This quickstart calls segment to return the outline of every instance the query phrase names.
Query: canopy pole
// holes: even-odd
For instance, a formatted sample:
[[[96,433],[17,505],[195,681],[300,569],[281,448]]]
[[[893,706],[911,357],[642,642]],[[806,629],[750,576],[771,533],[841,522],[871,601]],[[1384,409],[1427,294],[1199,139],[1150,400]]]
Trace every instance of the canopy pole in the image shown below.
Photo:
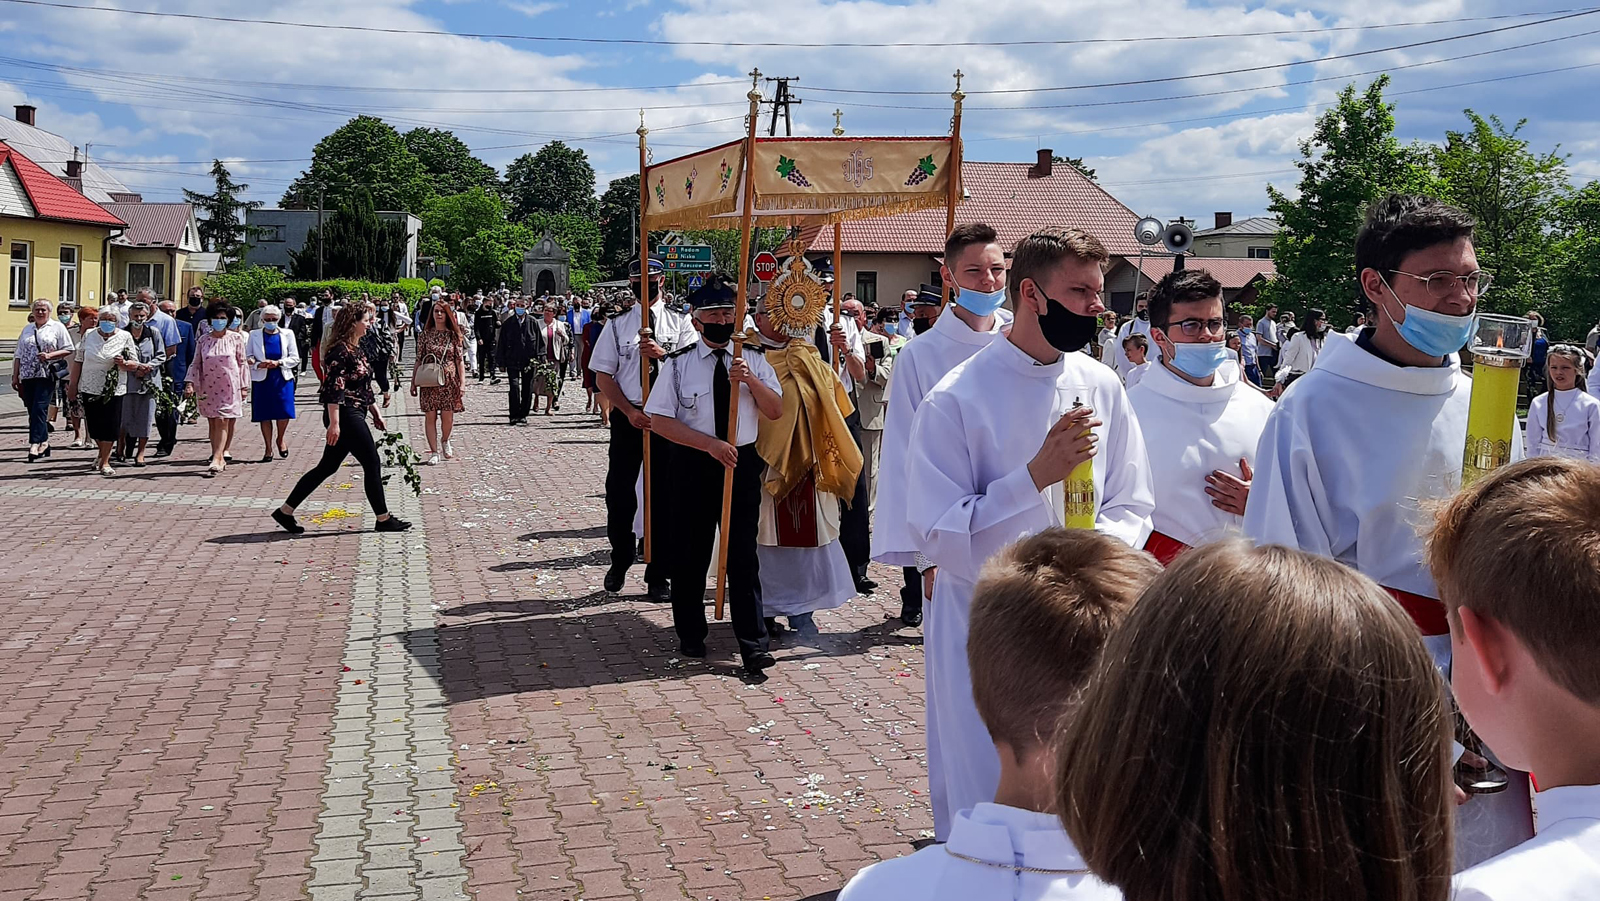
[[[951,96],[954,102],[954,111],[952,123],[952,144],[950,157],[947,200],[946,233],[947,239],[954,230],[956,207],[960,199],[961,164],[962,160],[961,129],[963,102],[966,95],[961,89],[962,72],[958,69],[954,74],[957,86]],[[947,305],[951,298],[951,281],[947,279],[943,281],[941,296],[941,305]],[[945,264],[948,269],[949,263],[946,259]]]
[[[833,323],[843,328],[840,318],[841,310],[841,288],[843,275],[842,264],[842,221],[836,220],[833,225],[833,246],[832,267],[834,275],[833,292]],[[836,349],[831,349],[834,370],[836,374],[843,370],[843,354]],[[834,114],[836,122],[832,131],[835,137],[841,137],[845,134],[841,124],[842,112],[836,109]]]
[[[640,109],[640,125],[636,132],[639,136],[640,208],[638,219],[638,240],[640,256],[640,298],[641,312],[639,338],[641,343],[653,336],[650,321],[650,283],[647,216],[648,211],[647,144],[648,130],[644,123],[644,111]],[[645,563],[652,563],[653,539],[651,526],[652,516],[651,435],[648,428],[642,438],[644,549],[643,558]],[[640,351],[641,409],[648,400],[650,392],[649,361]]]
[[[756,125],[761,97],[759,87],[761,72],[757,68],[751,72],[752,87],[747,96],[749,103],[743,165],[743,187],[738,281],[734,319],[736,329],[742,330],[747,308],[752,220],[754,199],[753,164]],[[724,615],[726,580],[734,473],[732,467],[724,471],[715,590],[715,619],[720,621]],[[731,393],[728,421],[728,442],[737,448],[740,389],[737,385]],[[742,359],[742,339],[733,342],[733,361]]]

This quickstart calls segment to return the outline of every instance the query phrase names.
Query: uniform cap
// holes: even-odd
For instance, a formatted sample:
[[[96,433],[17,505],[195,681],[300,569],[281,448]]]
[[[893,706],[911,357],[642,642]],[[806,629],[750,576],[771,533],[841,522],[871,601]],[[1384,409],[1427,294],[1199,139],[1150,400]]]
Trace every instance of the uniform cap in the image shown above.
[[[914,307],[919,306],[937,306],[943,304],[942,290],[927,284],[922,284],[915,299],[909,301],[907,305]]]
[[[735,308],[737,294],[734,287],[720,278],[713,277],[707,280],[703,286],[688,295],[687,302],[693,310],[727,309]]]

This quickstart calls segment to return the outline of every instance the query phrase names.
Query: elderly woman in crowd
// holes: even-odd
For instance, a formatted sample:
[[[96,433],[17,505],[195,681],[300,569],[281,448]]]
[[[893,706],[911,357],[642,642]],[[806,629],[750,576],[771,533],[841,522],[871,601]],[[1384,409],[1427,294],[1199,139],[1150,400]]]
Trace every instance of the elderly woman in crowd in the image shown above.
[[[28,463],[49,455],[49,413],[61,369],[74,350],[73,339],[63,324],[51,318],[50,302],[41,298],[33,304],[28,322],[23,328],[16,344],[13,358],[11,385],[21,397],[28,415],[29,440]]]
[[[97,456],[93,469],[106,477],[115,475],[109,460],[119,436],[123,397],[127,390],[126,372],[138,369],[137,354],[131,334],[118,327],[116,311],[108,308],[98,310],[96,328],[87,334],[76,349],[68,398],[81,398],[89,437],[97,446]]]
[[[141,300],[130,304],[127,330],[133,342],[136,366],[128,370],[127,389],[122,399],[119,445],[114,456],[119,463],[130,457],[134,466],[142,468],[150,435],[154,425],[159,393],[165,390],[163,378],[167,351],[161,333],[150,320],[154,313],[149,304]]]
[[[211,454],[207,474],[212,476],[224,470],[231,457],[229,450],[236,422],[243,414],[243,389],[250,379],[246,336],[229,328],[236,310],[227,303],[218,301],[208,307],[204,333],[198,339],[196,353],[186,377],[185,397],[197,395],[200,414],[208,420]]]
[[[76,351],[82,348],[84,339],[97,329],[98,307],[91,304],[75,308],[72,323],[67,326],[72,337],[75,351],[74,355],[68,358],[69,366],[69,376],[64,390],[67,396],[67,418],[75,434],[69,447],[73,449],[86,449],[94,446],[87,434],[82,398],[72,392],[71,388],[77,376],[76,370],[82,357]]]
[[[252,396],[252,421],[259,424],[264,442],[263,463],[273,461],[273,429],[276,424],[276,447],[280,457],[287,458],[286,430],[295,416],[294,392],[295,388],[294,375],[299,359],[297,340],[292,331],[284,326],[282,309],[275,305],[267,305],[260,310],[260,328],[249,332],[247,340],[247,358],[250,368]]]

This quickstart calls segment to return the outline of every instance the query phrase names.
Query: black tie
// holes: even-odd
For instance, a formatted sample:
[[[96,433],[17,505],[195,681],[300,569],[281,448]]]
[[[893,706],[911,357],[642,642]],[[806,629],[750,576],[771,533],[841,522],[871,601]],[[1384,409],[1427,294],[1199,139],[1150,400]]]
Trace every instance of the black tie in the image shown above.
[[[730,402],[731,391],[729,379],[724,357],[726,350],[718,349],[713,351],[716,361],[713,378],[713,396],[716,436],[723,441],[728,441]]]

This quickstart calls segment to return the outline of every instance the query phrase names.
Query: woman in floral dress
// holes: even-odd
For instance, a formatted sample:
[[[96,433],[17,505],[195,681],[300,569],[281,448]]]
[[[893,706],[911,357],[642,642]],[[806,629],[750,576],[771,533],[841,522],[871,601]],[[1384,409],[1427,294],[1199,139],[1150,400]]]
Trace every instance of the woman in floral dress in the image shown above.
[[[466,338],[449,302],[441,298],[433,303],[428,320],[416,344],[411,393],[420,398],[420,405],[425,414],[425,430],[430,452],[427,464],[439,463],[439,443],[442,438],[444,458],[448,460],[454,458],[453,447],[450,441],[455,413],[463,411],[463,388],[465,377],[463,349]],[[418,387],[416,380],[417,369],[425,363],[438,363],[443,370],[443,384],[437,387]]]
[[[198,395],[199,413],[208,420],[211,455],[207,473],[211,477],[224,470],[231,456],[228,452],[237,420],[244,415],[244,390],[250,382],[246,335],[229,329],[234,310],[227,302],[214,302],[207,309],[206,333],[198,337],[196,353],[187,374],[185,397]]]

